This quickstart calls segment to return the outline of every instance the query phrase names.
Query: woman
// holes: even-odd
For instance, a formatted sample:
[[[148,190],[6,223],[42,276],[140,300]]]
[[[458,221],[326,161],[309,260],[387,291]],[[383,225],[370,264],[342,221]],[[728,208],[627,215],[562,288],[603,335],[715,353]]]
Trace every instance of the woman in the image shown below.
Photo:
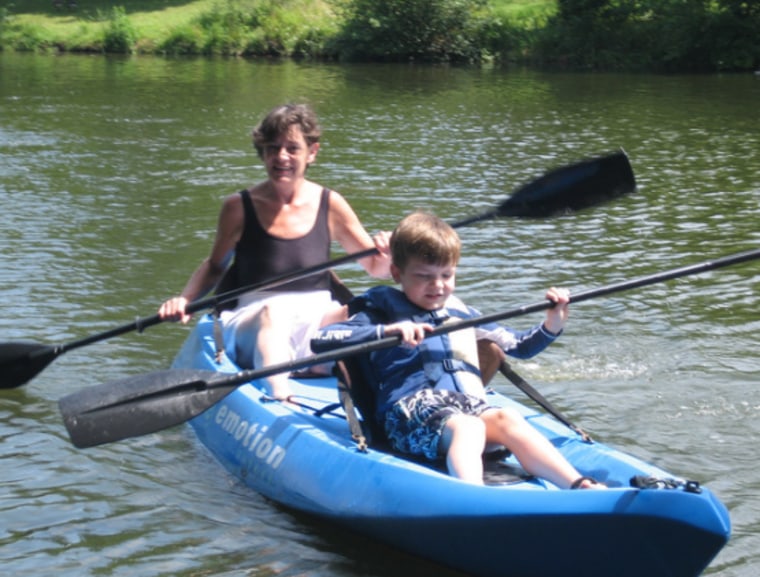
[[[268,179],[225,199],[219,215],[216,235],[210,254],[191,276],[180,295],[164,302],[158,311],[162,318],[188,322],[190,317],[185,310],[187,303],[201,297],[219,284],[233,256],[234,261],[225,278],[225,290],[259,283],[280,275],[326,262],[329,258],[331,241],[337,241],[349,254],[376,247],[380,253],[358,261],[370,275],[381,278],[389,275],[389,233],[383,232],[371,238],[346,200],[339,194],[306,179],[306,171],[317,157],[321,132],[315,113],[306,105],[288,104],[274,108],[253,131],[253,144],[264,164]],[[330,299],[329,273],[325,271],[278,287],[272,291],[262,291],[243,295],[233,310],[222,312],[221,317],[226,351],[241,367],[263,367],[308,355],[311,336],[319,327],[341,319],[345,310]],[[276,375],[268,379],[269,396],[284,401],[289,395],[287,375]]]

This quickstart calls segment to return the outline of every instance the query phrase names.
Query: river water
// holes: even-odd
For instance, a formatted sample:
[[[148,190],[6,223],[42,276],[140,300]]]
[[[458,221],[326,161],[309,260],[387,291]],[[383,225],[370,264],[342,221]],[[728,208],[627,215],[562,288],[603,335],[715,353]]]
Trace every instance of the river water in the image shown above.
[[[265,176],[250,144],[249,131],[267,109],[286,101],[308,101],[318,110],[324,129],[323,146],[309,177],[346,195],[370,231],[389,229],[411,209],[426,208],[453,222],[495,206],[522,184],[555,167],[622,148],[628,152],[638,183],[638,193],[588,211],[553,219],[492,221],[460,229],[465,249],[458,276],[459,294],[486,313],[540,301],[550,284],[583,290],[760,247],[760,77],[551,74],[514,70],[213,60],[0,54],[0,340],[62,344],[153,314],[161,300],[177,292],[210,248],[221,198]],[[269,576],[394,577],[400,574],[449,575],[445,570],[281,508],[247,489],[214,461],[186,427],[93,449],[77,450],[69,443],[55,403],[59,398],[80,388],[168,367],[189,328],[166,324],[68,352],[25,386],[0,393],[0,564],[7,575]],[[760,324],[760,261],[576,304],[564,337],[534,361],[515,363],[515,369],[597,439],[711,487],[730,509],[734,535],[705,574],[723,577],[755,577],[760,569],[760,412],[757,341]],[[356,292],[372,284],[353,264],[339,271]],[[528,326],[539,318],[517,318],[513,326]],[[506,380],[495,385],[513,394]]]

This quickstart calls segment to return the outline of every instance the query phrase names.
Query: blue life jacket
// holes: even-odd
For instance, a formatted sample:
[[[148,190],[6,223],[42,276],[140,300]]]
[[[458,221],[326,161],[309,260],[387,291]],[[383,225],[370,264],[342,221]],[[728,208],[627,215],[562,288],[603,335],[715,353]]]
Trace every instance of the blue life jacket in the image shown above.
[[[481,396],[483,389],[478,365],[476,343],[473,328],[425,338],[421,344],[414,348],[399,346],[371,352],[365,359],[364,371],[375,394],[377,402],[377,417],[381,418],[390,406],[401,398],[427,387],[458,391]],[[312,341],[312,349],[316,351],[333,349],[338,341],[341,347],[376,339],[383,338],[382,325],[406,320],[438,326],[452,319],[473,317],[475,313],[462,304],[462,308],[448,308],[426,311],[411,303],[401,291],[387,286],[378,286],[351,300],[350,307],[351,317],[349,321],[335,324],[320,330]],[[457,354],[451,344],[464,338],[472,342],[471,355]]]
[[[476,327],[425,338],[421,344],[414,348],[399,346],[379,350],[361,356],[360,362],[362,375],[372,389],[376,400],[376,419],[382,423],[386,411],[398,400],[426,387],[444,389],[482,396],[483,390],[477,359],[477,338],[486,338],[499,344],[506,354],[520,358],[529,358],[543,350],[558,336],[547,332],[541,323],[525,331],[516,331],[494,323],[487,323]],[[384,338],[384,325],[406,320],[428,323],[436,327],[446,322],[480,316],[479,311],[466,305],[452,295],[447,302],[447,308],[429,311],[418,307],[409,301],[401,290],[388,286],[378,286],[355,298],[349,304],[350,320],[330,325],[319,330],[310,343],[316,353]]]

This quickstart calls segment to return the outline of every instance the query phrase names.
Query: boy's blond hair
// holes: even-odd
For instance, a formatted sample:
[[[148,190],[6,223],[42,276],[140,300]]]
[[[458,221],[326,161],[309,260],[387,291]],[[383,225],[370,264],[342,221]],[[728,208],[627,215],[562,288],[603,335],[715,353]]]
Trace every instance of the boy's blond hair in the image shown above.
[[[456,232],[450,225],[434,215],[422,212],[415,212],[404,218],[393,231],[390,241],[392,263],[403,271],[411,258],[418,258],[427,264],[438,265],[456,265],[459,261],[461,250],[461,242]]]

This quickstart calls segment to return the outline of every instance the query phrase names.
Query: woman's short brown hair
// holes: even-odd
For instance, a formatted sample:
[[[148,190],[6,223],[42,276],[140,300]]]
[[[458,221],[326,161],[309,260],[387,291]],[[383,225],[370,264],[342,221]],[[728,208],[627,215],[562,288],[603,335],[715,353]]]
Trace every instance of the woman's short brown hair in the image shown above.
[[[274,108],[266,116],[254,129],[252,135],[253,145],[262,159],[266,145],[275,141],[280,137],[288,132],[289,128],[294,125],[299,126],[309,146],[320,141],[321,129],[316,114],[307,104],[286,104]]]

